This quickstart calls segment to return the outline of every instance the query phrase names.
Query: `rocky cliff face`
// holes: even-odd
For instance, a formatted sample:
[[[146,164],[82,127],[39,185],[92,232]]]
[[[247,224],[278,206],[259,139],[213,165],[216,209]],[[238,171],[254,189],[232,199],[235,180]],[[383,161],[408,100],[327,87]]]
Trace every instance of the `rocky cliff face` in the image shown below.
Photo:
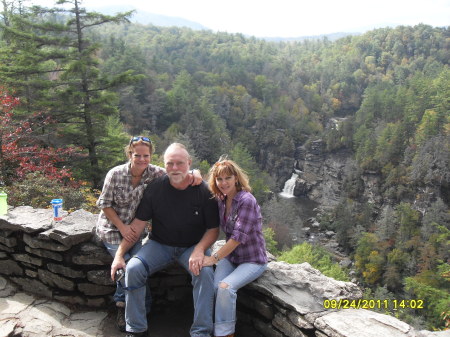
[[[329,153],[325,152],[325,143],[321,140],[316,140],[306,146],[299,147],[296,152],[294,169],[298,176],[295,186],[294,195],[298,197],[306,197],[319,203],[321,207],[327,209],[336,205],[339,201],[341,197],[343,180],[345,168],[355,164],[350,151],[345,150]]]
[[[380,189],[382,184],[381,177],[377,172],[366,171],[361,173],[357,172],[358,166],[354,158],[354,154],[348,150],[340,150],[328,153],[325,149],[325,142],[322,140],[316,140],[307,145],[298,148],[295,155],[293,171],[298,174],[294,190],[294,195],[298,197],[306,197],[318,203],[321,209],[330,209],[337,205],[344,195],[343,186],[344,179],[350,175],[354,175],[354,178],[359,180],[361,185],[361,194],[358,201],[370,203],[381,212],[385,207],[392,206],[393,202],[384,197],[380,193]],[[426,210],[437,197],[442,197],[439,188],[435,186],[427,186],[423,188],[418,188],[410,195],[404,195],[405,201],[411,203],[413,207],[422,213]]]

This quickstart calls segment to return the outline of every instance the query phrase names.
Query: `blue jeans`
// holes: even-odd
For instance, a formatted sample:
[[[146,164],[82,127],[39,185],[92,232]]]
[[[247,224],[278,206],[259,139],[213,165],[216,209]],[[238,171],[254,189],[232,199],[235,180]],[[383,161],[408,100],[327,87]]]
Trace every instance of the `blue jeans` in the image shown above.
[[[126,321],[126,330],[129,332],[143,332],[147,330],[147,324],[144,300],[145,290],[144,286],[148,277],[154,273],[166,267],[175,261],[188,271],[192,278],[194,311],[194,317],[190,332],[191,337],[210,337],[213,330],[213,322],[214,288],[213,283],[214,273],[212,267],[203,267],[197,277],[189,271],[189,259],[193,251],[194,247],[175,247],[164,245],[150,239],[132,259],[128,262],[125,276],[127,287],[130,289],[126,291],[126,309],[125,313]]]
[[[214,277],[214,284],[216,292],[215,303],[215,315],[214,334],[217,336],[226,336],[235,332],[236,316],[236,310],[237,290],[258,278],[265,270],[268,264],[244,263],[236,265],[224,258],[217,265]],[[224,288],[219,285],[222,282],[228,285]]]
[[[113,299],[115,303],[121,302],[125,303],[125,292],[123,288],[122,282],[117,282],[116,290]],[[141,241],[138,241],[124,256],[125,261],[127,261],[139,251],[142,246]],[[103,242],[103,243],[110,255],[114,258],[119,246],[118,244],[114,244]],[[152,300],[150,292],[149,291],[145,302],[147,312],[151,312],[150,311]]]

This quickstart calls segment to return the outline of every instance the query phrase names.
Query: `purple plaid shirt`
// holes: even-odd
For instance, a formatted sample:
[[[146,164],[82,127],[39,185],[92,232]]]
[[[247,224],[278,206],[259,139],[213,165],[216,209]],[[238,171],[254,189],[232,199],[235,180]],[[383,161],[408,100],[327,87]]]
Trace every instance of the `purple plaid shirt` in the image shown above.
[[[101,209],[108,207],[112,207],[124,224],[128,224],[134,219],[135,213],[143,194],[144,190],[150,181],[165,174],[165,169],[151,164],[145,169],[140,182],[134,189],[131,180],[132,178],[130,168],[130,162],[114,167],[107,173],[101,195],[97,201],[97,206]],[[96,228],[96,232],[100,239],[111,244],[120,244],[122,239],[120,232],[115,225],[111,223],[102,210],[99,215]]]
[[[225,204],[226,200],[218,200],[219,208],[220,222],[221,228],[225,233],[227,242],[231,238],[240,243],[233,252],[226,257],[231,262],[235,264],[247,263],[249,262],[261,264],[267,263],[267,258],[265,244],[265,240],[262,231],[262,218],[259,205],[253,195],[246,191],[239,191],[232,200],[232,208],[227,219],[225,216]]]

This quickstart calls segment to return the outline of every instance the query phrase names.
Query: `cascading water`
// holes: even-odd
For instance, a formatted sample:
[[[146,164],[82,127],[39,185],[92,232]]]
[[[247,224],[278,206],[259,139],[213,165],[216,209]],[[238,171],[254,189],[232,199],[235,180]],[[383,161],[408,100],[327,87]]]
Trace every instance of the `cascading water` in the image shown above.
[[[298,174],[297,173],[293,173],[290,179],[286,181],[282,192],[278,194],[282,197],[287,198],[291,198],[295,197],[294,194],[295,183],[297,178],[298,178]]]

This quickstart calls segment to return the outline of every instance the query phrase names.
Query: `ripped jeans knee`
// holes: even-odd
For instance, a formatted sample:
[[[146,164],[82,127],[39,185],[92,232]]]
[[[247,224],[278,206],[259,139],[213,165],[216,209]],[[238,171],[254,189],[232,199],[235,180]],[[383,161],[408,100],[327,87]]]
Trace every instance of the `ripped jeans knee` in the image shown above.
[[[219,288],[223,288],[224,289],[229,288],[229,285],[228,284],[224,282],[220,282],[219,284]]]
[[[234,333],[234,329],[236,321],[236,303],[237,295],[236,290],[232,288],[232,286],[225,282],[219,282],[216,295],[215,314],[215,320],[214,329],[215,335],[220,336],[224,336],[229,334]]]

